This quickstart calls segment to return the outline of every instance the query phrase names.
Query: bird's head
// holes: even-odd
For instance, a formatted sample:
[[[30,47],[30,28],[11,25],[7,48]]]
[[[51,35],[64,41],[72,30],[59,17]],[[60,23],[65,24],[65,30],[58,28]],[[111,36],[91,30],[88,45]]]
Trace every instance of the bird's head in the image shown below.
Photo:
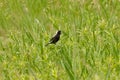
[[[61,34],[61,31],[59,30],[58,29],[57,34]]]

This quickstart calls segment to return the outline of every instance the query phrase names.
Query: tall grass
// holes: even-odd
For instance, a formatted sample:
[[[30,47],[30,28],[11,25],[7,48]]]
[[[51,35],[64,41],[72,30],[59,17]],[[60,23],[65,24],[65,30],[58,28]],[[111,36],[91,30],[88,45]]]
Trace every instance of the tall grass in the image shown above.
[[[8,0],[0,1],[0,80],[119,80],[120,76],[119,74],[120,70],[120,49],[119,51],[120,45],[120,18],[119,20],[120,14],[120,1],[118,0],[60,0]],[[45,48],[45,45],[58,29],[62,31],[61,40],[55,45],[50,45]]]

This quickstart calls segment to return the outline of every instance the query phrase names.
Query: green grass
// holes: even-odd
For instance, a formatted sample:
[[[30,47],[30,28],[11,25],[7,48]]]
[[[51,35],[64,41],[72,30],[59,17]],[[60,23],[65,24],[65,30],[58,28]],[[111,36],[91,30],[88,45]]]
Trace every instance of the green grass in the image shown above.
[[[120,72],[120,0],[1,0],[0,3],[0,80],[119,80],[120,76],[119,72]],[[45,48],[45,44],[49,41],[50,37],[58,30],[62,30],[61,40],[55,45],[50,45]]]

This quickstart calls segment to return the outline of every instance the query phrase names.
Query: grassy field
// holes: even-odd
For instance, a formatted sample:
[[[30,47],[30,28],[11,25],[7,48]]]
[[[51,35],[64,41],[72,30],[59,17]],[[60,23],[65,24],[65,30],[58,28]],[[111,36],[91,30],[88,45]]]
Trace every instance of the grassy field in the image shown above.
[[[0,0],[0,80],[119,80],[120,78],[120,0]],[[45,45],[54,34],[57,30],[61,30],[62,32],[60,41],[55,45],[50,45],[46,47]]]

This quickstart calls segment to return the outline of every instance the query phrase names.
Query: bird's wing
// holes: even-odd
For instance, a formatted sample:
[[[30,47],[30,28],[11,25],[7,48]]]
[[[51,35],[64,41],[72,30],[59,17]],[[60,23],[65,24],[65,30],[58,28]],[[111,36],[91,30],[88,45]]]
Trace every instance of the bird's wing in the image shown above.
[[[54,40],[55,36],[51,38],[49,42],[50,42],[50,43]]]

